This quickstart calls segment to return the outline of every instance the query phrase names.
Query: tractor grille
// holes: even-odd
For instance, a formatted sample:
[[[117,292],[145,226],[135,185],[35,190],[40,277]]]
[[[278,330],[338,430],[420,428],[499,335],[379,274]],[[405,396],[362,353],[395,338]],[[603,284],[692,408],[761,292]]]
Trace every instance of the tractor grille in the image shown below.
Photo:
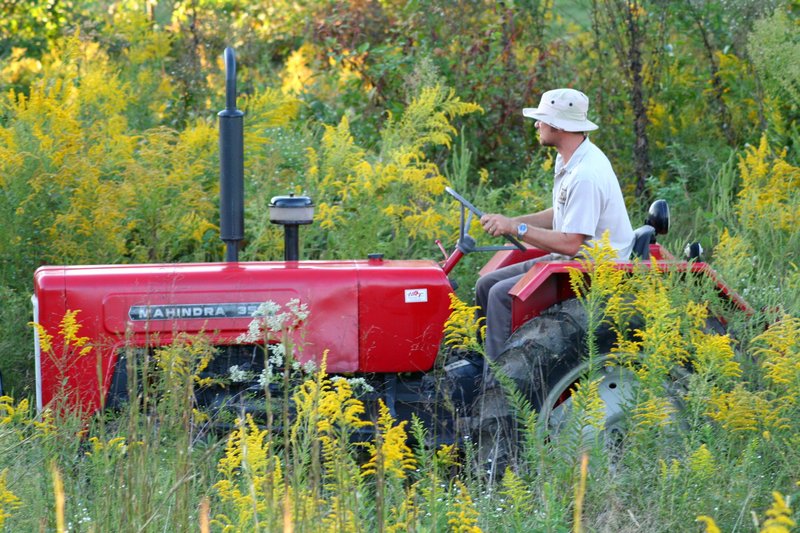
[[[199,375],[200,379],[210,379],[212,384],[196,388],[195,397],[198,408],[211,411],[226,409],[238,403],[240,412],[243,403],[260,403],[263,412],[263,373],[265,366],[264,348],[257,345],[230,345],[217,347],[217,352],[206,367]],[[158,382],[159,378],[155,361],[157,348],[124,348],[118,352],[117,362],[106,402],[106,407],[119,408],[130,401],[130,396],[134,388],[137,396],[143,393],[145,381],[148,385]],[[135,373],[136,379],[131,379],[131,372]],[[146,365],[148,369],[146,373],[143,369]]]

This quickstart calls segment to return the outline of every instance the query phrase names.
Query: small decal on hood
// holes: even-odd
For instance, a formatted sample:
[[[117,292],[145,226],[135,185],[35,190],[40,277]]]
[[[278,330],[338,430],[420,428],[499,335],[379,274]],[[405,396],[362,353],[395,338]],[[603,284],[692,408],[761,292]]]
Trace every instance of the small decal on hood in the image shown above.
[[[428,302],[428,291],[424,287],[419,289],[405,289],[405,303],[413,303]]]

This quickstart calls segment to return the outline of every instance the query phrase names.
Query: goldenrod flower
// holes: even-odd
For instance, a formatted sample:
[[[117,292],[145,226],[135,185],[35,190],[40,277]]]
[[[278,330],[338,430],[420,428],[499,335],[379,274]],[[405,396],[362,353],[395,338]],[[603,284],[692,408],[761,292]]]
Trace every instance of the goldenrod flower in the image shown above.
[[[76,318],[80,310],[67,310],[60,323],[60,327],[59,331],[62,336],[65,346],[71,346],[80,347],[84,346],[89,339],[89,337],[80,337],[77,335],[81,327]]]
[[[675,411],[674,405],[666,398],[655,396],[651,396],[646,400],[641,402],[633,409],[633,417],[637,429],[653,428],[664,427],[668,425]]]
[[[702,331],[702,326],[695,325],[692,335],[692,343],[694,350],[693,364],[697,373],[709,376],[728,377],[737,377],[741,375],[742,371],[738,362],[734,360],[735,355],[729,335],[721,335]],[[703,319],[703,326],[706,321]]]
[[[450,305],[451,313],[444,325],[445,339],[445,344],[458,348],[481,350],[481,345],[479,337],[485,335],[485,321],[483,317],[478,318],[476,314],[478,307],[468,305],[461,300],[454,293],[450,293]]]
[[[790,393],[788,386],[793,384],[800,387],[800,318],[787,316],[778,322],[772,325],[763,333],[754,339],[753,343],[756,347],[752,352],[763,361],[761,365],[766,370],[765,377],[775,385]]]
[[[707,413],[714,420],[720,422],[725,429],[733,432],[758,431],[762,428],[773,429],[788,429],[788,420],[782,416],[784,408],[781,397],[770,401],[766,396],[766,391],[752,392],[745,389],[743,384],[739,383],[730,392],[722,392],[715,387],[708,402],[709,409]]]
[[[251,528],[254,518],[270,511],[276,512],[280,507],[280,499],[284,491],[284,484],[280,458],[276,455],[269,454],[270,444],[267,431],[259,428],[250,414],[246,414],[245,420],[237,419],[237,428],[229,435],[224,456],[218,462],[217,469],[223,477],[214,486],[221,499],[234,505],[238,513],[238,522],[240,527]],[[228,517],[221,516],[217,519],[229,521]]]
[[[420,511],[415,502],[417,498],[416,489],[417,484],[413,484],[407,489],[405,498],[401,503],[399,507],[393,507],[389,514],[391,523],[386,525],[386,533],[406,533],[415,529],[416,522]]]
[[[107,452],[111,453],[115,452],[123,454],[127,451],[127,446],[125,437],[120,436],[112,438],[108,442],[104,442],[94,435],[89,440],[93,450],[85,452],[86,457],[100,454],[102,452]]]
[[[602,379],[595,379],[587,384],[580,382],[576,383],[574,391],[572,395],[572,407],[574,415],[579,422],[579,426],[581,430],[586,427],[591,427],[602,431],[605,427],[605,404],[599,393],[599,387]]]
[[[12,492],[7,487],[7,470],[3,470],[0,474],[0,529],[4,524],[6,519],[12,516],[12,512],[22,505],[22,501]]]
[[[669,465],[662,459],[658,459],[660,476],[662,480],[673,479],[679,475],[681,463],[676,459],[672,459]]]
[[[611,246],[609,232],[605,231],[599,240],[593,241],[588,245],[584,245],[581,250],[584,258],[578,260],[588,277],[579,269],[569,268],[570,281],[573,291],[579,299],[585,300],[588,295],[588,290],[591,290],[594,297],[604,299],[617,292],[627,272],[617,268],[616,260],[618,255],[616,250]]]
[[[688,463],[690,471],[700,480],[707,480],[714,476],[717,471],[717,465],[713,455],[704,443],[690,455]]]
[[[774,499],[772,506],[766,511],[767,519],[764,523],[760,533],[789,533],[796,523],[791,517],[792,511],[788,504],[788,502],[779,492],[775,491],[772,494]]]
[[[56,431],[57,428],[53,411],[50,409],[44,409],[40,415],[39,420],[33,420],[34,427],[38,430],[38,434],[42,436],[46,436],[51,434]]]
[[[380,449],[375,445],[371,444],[367,446],[370,451],[370,459],[363,467],[365,475],[374,475],[380,467],[385,474],[401,479],[406,478],[406,470],[412,470],[417,466],[412,452],[407,443],[407,435],[405,431],[406,420],[396,424],[383,400],[379,400],[379,410],[378,427],[381,442]],[[381,461],[380,466],[377,462]]]
[[[38,336],[39,344],[40,348],[43,353],[48,353],[52,351],[52,336],[48,334],[44,327],[40,324],[32,322],[28,324],[34,327]]]
[[[458,451],[455,444],[443,444],[436,451],[434,459],[434,464],[441,469],[442,468],[456,467],[461,465],[458,461]]]
[[[503,476],[500,494],[504,497],[500,500],[501,508],[505,511],[511,511],[523,514],[529,513],[534,507],[534,502],[531,492],[531,487],[512,471],[511,467],[507,467]]]
[[[454,481],[457,489],[454,501],[451,508],[447,512],[449,531],[456,533],[479,533],[483,530],[477,525],[479,514],[475,508],[471,497],[466,486],[458,479]]]
[[[702,515],[697,517],[697,521],[705,524],[706,528],[705,533],[721,533],[713,518],[708,516]]]
[[[29,421],[30,407],[27,399],[20,400],[15,408],[13,399],[9,396],[2,396],[0,399],[0,425],[14,425],[25,426]]]
[[[800,221],[800,211],[796,207],[800,201],[800,169],[791,165],[786,159],[786,148],[776,153],[770,148],[767,135],[763,134],[759,146],[747,146],[744,155],[739,157],[739,169],[743,185],[738,195],[737,210],[746,229],[756,230],[766,227],[776,230],[795,231]]]

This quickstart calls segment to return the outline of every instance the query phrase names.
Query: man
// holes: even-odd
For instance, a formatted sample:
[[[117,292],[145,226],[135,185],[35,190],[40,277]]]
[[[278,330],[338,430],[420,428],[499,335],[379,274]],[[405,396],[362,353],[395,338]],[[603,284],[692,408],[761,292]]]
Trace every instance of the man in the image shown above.
[[[494,236],[511,235],[526,243],[551,253],[540,258],[509,266],[487,274],[479,279],[476,286],[476,302],[486,318],[485,348],[487,357],[494,361],[500,354],[505,342],[511,334],[511,296],[507,293],[537,261],[572,258],[577,255],[582,246],[602,237],[604,231],[609,231],[611,244],[618,252],[618,258],[623,261],[629,257],[633,245],[634,235],[617,178],[607,157],[587,138],[587,132],[595,130],[599,127],[587,119],[589,102],[586,95],[574,89],[563,88],[544,92],[538,108],[523,108],[523,116],[535,119],[540,142],[544,146],[553,146],[557,151],[552,208],[535,213],[511,218],[500,214],[486,214],[480,219],[485,231]]]

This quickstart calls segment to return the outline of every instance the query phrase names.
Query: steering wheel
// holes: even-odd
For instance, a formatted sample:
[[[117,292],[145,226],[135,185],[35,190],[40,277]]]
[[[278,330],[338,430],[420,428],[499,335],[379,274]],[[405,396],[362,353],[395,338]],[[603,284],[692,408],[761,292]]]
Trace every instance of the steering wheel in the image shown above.
[[[460,237],[463,239],[467,232],[467,229],[470,223],[472,214],[476,215],[479,218],[483,216],[483,212],[450,187],[446,187],[445,191],[462,204],[461,217]],[[504,234],[503,237],[511,243],[518,249],[523,252],[528,249],[513,236]],[[510,247],[486,247],[479,249],[482,250],[497,250],[510,249]],[[465,222],[464,213],[465,209],[470,211],[470,214]]]

